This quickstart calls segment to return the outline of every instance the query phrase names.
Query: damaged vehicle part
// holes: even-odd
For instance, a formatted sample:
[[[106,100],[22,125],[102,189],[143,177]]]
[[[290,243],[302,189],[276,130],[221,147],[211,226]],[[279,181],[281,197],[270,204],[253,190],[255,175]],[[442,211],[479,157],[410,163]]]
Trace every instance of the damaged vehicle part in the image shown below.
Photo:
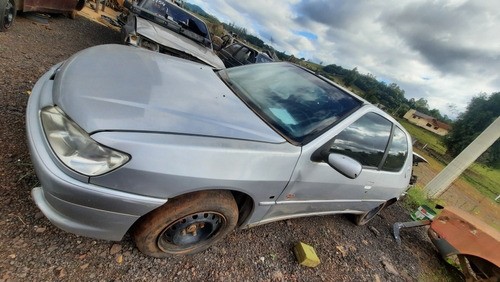
[[[273,62],[274,61],[269,54],[257,50],[247,45],[240,42],[237,42],[223,48],[218,51],[218,55],[222,60],[227,68],[237,66],[248,64],[259,63]]]
[[[388,204],[395,202],[408,189],[413,159],[410,136],[398,122],[381,110],[336,84],[301,67],[285,62],[254,64],[216,71],[212,67],[170,56],[120,45],[102,45],[81,51],[49,71],[37,82],[30,96],[27,109],[27,137],[33,164],[42,187],[32,189],[33,200],[51,222],[63,230],[85,236],[109,240],[120,240],[130,230],[138,248],[146,254],[157,257],[199,252],[216,243],[234,228],[246,228],[289,218],[343,213],[356,215],[358,225],[368,222]]]
[[[497,230],[483,222],[477,218],[459,209],[452,207],[444,207],[440,214],[432,220],[428,220],[407,222],[398,222],[393,225],[393,234],[397,242],[401,244],[400,233],[401,229],[405,228],[423,226],[429,225],[428,234],[430,239],[443,258],[447,258],[455,255],[458,257],[462,272],[463,272],[467,281],[476,281],[480,280],[497,281],[500,279],[500,241],[500,234]]]
[[[17,12],[17,11],[30,12],[59,13],[67,13],[72,18],[74,18],[74,12],[81,10],[84,6],[86,0],[47,0],[43,1],[35,0],[0,0],[0,31],[5,31],[11,28],[14,22]]]
[[[208,28],[203,21],[170,1],[166,0],[145,0],[136,5],[128,1],[124,1],[124,6],[128,9],[129,13],[118,17],[118,21],[123,23],[121,30],[122,39],[125,44],[143,48],[153,51],[171,55],[208,65],[218,69],[224,68],[223,62],[218,58],[213,49],[211,38]]]

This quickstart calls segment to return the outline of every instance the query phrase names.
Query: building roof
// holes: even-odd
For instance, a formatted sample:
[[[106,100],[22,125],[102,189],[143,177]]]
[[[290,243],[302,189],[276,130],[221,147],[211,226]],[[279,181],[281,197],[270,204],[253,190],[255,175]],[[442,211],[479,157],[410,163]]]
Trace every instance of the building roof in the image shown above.
[[[447,124],[440,121],[433,117],[417,111],[416,111],[412,114],[428,121],[432,124],[437,127],[442,128],[446,130],[450,130],[451,128],[451,126]]]

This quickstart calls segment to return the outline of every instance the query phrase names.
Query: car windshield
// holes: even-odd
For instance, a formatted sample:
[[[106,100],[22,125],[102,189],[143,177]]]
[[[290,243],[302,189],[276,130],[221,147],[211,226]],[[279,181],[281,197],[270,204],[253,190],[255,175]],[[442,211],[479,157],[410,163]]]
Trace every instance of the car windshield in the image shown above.
[[[206,26],[203,22],[176,5],[166,0],[145,0],[139,5],[144,9],[158,16],[167,18],[175,22],[180,25],[184,28],[189,30],[205,38],[209,39],[209,34],[208,30]]]
[[[256,63],[262,63],[271,62],[274,60],[270,58],[267,54],[263,53],[259,53],[256,57]]]
[[[233,68],[220,71],[220,76],[236,93],[240,98],[269,124],[289,140],[301,144],[306,143],[319,134],[323,132],[362,104],[362,102],[326,81],[307,71],[289,63],[269,63],[265,64],[256,64]]]

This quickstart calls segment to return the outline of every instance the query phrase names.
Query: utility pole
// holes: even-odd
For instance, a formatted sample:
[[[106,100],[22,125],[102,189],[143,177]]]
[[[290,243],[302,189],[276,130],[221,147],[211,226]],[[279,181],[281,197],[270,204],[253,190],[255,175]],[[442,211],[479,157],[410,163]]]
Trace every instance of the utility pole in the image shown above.
[[[430,198],[436,198],[445,192],[455,179],[459,177],[461,173],[465,170],[483,153],[497,140],[500,138],[500,117],[497,117],[495,121],[488,127],[452,161],[434,178],[425,186],[424,190],[427,191],[427,196]]]

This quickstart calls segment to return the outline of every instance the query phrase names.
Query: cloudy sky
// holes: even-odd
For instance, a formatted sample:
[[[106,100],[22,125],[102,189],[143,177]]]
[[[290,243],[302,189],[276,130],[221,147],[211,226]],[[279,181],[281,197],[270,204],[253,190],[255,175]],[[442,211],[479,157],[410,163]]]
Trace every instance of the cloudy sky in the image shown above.
[[[363,74],[371,73],[379,79],[388,83],[396,82],[406,93],[406,98],[426,98],[431,108],[436,108],[451,117],[457,116],[449,107],[451,103],[462,112],[472,97],[482,92],[489,94],[500,91],[500,0],[450,0],[429,1],[421,0],[348,1],[340,0],[187,0],[223,21],[247,28],[248,32],[259,37],[278,50],[324,64],[336,64],[349,69],[356,67]]]

